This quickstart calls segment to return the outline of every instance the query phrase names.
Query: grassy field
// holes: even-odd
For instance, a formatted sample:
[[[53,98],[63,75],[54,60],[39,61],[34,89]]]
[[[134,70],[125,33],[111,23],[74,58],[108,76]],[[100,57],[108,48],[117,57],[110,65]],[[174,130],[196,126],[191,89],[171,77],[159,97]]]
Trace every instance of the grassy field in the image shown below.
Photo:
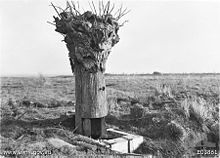
[[[106,118],[107,126],[117,128],[132,133],[136,133],[144,136],[146,141],[134,152],[141,154],[150,154],[158,157],[175,158],[199,156],[196,150],[201,142],[208,142],[215,145],[209,150],[219,150],[219,117],[220,95],[220,75],[211,74],[207,75],[203,74],[197,75],[193,74],[187,75],[171,75],[106,75],[107,97],[109,110],[109,114]],[[89,153],[93,155],[110,155],[115,154],[115,157],[120,155],[102,146],[98,145],[96,141],[73,133],[74,129],[72,120],[66,116],[74,111],[75,105],[74,77],[68,76],[46,77],[41,75],[38,77],[1,77],[1,84],[1,151],[12,150],[32,151],[41,150],[50,150],[54,154],[64,157]],[[76,148],[56,148],[44,140],[51,137],[58,137],[76,146]],[[215,154],[210,156],[216,156]]]

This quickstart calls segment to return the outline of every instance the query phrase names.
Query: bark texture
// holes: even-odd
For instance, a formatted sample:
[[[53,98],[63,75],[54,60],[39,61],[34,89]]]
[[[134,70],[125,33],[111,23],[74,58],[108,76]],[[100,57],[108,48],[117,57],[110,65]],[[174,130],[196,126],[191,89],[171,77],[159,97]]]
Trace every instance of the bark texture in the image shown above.
[[[76,83],[75,81],[76,91],[76,113],[80,113],[81,118],[100,118],[106,116],[108,113],[108,109],[106,99],[106,91],[104,75],[101,71],[91,73],[91,72],[86,71],[82,66],[83,65],[76,65],[75,68],[75,77]]]

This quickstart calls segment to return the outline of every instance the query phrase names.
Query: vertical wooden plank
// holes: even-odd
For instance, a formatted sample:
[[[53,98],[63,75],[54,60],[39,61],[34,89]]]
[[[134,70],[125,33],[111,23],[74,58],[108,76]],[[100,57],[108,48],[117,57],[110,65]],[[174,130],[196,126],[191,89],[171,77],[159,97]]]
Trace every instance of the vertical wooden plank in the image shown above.
[[[102,118],[92,118],[91,121],[91,134],[92,138],[96,139],[101,137],[105,137],[106,135],[106,130],[105,119],[104,117]]]
[[[100,137],[101,135],[101,118],[92,118],[91,121],[91,131],[92,129],[91,134],[92,138],[96,139]]]
[[[76,100],[75,115],[75,124],[76,132],[80,134],[82,134],[82,123],[81,112],[82,96],[82,75],[81,66],[79,65],[75,65],[75,70],[74,68],[75,76],[75,96]]]
[[[84,118],[86,119],[82,119],[83,123],[82,122],[83,126],[82,129],[83,127],[83,135],[87,136],[91,136],[91,121],[92,120],[88,119]]]
[[[106,138],[107,137],[106,124],[105,117],[101,118],[101,136],[100,137]]]

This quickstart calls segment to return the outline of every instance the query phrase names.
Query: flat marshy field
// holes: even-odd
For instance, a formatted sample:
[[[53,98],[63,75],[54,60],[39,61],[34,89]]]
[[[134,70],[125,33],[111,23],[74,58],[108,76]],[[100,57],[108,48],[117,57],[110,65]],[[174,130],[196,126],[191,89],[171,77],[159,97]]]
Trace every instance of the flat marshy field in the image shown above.
[[[219,148],[219,117],[220,95],[220,74],[198,74],[173,75],[169,75],[106,75],[107,98],[109,110],[109,114],[106,118],[107,126],[123,130],[129,133],[135,133],[144,136],[145,140],[135,152],[136,154],[151,155],[161,157],[176,157],[180,158],[184,156],[189,157],[202,155],[200,151],[201,144],[205,144],[210,149],[210,153],[205,156],[217,156]],[[77,155],[88,155],[88,153],[94,156],[101,155],[114,155],[120,157],[120,153],[114,152],[100,145],[92,139],[75,134],[74,121],[67,116],[75,110],[75,86],[74,77],[68,76],[45,77],[41,75],[37,77],[1,77],[1,127],[0,131],[1,137],[1,151],[26,151],[26,155],[14,153],[7,153],[2,156],[12,156],[29,157],[39,155],[69,157],[73,157]],[[59,147],[48,141],[48,138],[59,138],[73,145]]]

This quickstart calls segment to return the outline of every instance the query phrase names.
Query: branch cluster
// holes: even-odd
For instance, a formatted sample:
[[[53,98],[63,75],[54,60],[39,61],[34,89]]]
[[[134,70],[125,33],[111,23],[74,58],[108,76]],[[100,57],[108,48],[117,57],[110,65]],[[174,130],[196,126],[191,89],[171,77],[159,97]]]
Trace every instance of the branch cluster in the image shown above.
[[[72,62],[71,64],[73,70],[74,66],[74,63],[81,64],[88,70],[96,71],[99,70],[104,71],[105,67],[105,63],[112,47],[119,41],[118,31],[121,26],[118,22],[118,20],[128,13],[127,9],[123,9],[122,6],[115,12],[114,17],[112,14],[116,5],[111,5],[109,0],[105,5],[104,2],[99,2],[97,9],[93,2],[89,3],[90,11],[84,11],[82,14],[80,11],[79,3],[67,2],[67,7],[64,9],[54,6],[51,2],[51,4],[59,16],[57,17],[54,16],[56,29],[54,30],[60,33],[65,37],[64,41],[66,42],[69,53]],[[60,13],[58,9],[62,11]]]

